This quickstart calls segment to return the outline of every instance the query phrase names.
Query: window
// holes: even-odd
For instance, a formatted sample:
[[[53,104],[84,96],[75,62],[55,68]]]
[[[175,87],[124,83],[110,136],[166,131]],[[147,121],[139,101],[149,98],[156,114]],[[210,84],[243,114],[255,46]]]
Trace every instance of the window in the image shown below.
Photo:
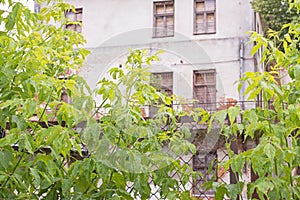
[[[165,1],[163,2],[154,2],[154,9],[153,7],[154,13],[154,20],[153,25],[154,23],[153,36],[156,37],[165,37],[174,36],[174,1]]]
[[[151,79],[151,85],[157,89],[158,91],[167,95],[170,96],[173,94],[173,72],[165,72],[161,73],[153,73]],[[157,113],[158,109],[158,107],[156,106],[150,106],[149,111],[149,116],[152,117]]]
[[[77,32],[80,33],[82,32],[82,17],[83,9],[81,8],[76,8],[76,12],[70,11],[66,12],[65,15],[67,19],[68,23],[67,22],[66,28]]]
[[[205,192],[205,188],[201,187],[205,182],[213,180],[217,163],[217,156],[216,152],[198,151],[196,151],[198,152],[194,155],[192,160],[193,164],[193,170],[201,173],[204,176],[197,175],[196,179],[193,184],[193,188],[192,193],[193,191],[193,196],[200,197],[205,199],[209,199],[212,197],[214,197],[214,193],[213,189],[206,191]]]
[[[216,17],[215,0],[194,0],[194,34],[198,34],[215,33],[216,31]]]
[[[171,72],[165,72],[161,73],[153,73],[152,75],[151,85],[157,89],[157,90],[170,96],[173,94],[173,73]]]
[[[193,90],[194,95],[194,99],[198,100],[198,105],[197,103],[196,107],[201,107],[208,110],[215,110],[216,108],[216,74],[215,70],[196,70],[198,71],[194,71]]]

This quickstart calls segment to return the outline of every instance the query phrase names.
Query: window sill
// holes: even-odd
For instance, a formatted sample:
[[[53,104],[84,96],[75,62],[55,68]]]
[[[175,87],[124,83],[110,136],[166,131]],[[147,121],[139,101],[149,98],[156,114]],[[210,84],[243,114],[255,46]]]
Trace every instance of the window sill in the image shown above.
[[[167,38],[174,37],[174,35],[169,35],[167,36],[152,36],[153,39],[160,38]]]
[[[216,34],[216,30],[215,32],[206,32],[196,33],[198,32],[195,33],[194,31],[193,35],[205,35]]]

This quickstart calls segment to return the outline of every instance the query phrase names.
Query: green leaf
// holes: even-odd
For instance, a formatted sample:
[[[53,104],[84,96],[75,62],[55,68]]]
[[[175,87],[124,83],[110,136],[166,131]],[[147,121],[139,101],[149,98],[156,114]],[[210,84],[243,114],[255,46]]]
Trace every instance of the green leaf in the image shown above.
[[[23,131],[27,128],[26,125],[24,118],[20,116],[13,115],[11,119],[11,122],[16,124],[18,129],[22,131]]]
[[[267,143],[264,147],[264,152],[272,161],[274,159],[275,155],[275,151],[276,151],[274,147],[271,143]]]
[[[261,192],[263,194],[267,194],[270,189],[271,191],[274,187],[272,183],[273,182],[271,182],[266,178],[264,177],[260,179],[255,183],[255,186],[259,192]]]
[[[70,179],[63,179],[62,182],[62,192],[63,196],[70,196],[70,193],[69,195],[72,185],[72,183]],[[67,178],[69,178],[68,176]]]
[[[32,135],[25,134],[23,135],[21,136],[23,136],[24,146],[27,151],[31,154],[35,153],[33,151],[32,144],[31,144],[33,141],[32,137],[30,136]]]
[[[9,146],[13,145],[13,144],[17,143],[18,139],[19,141],[19,136],[21,136],[17,133],[12,133],[14,134],[9,134],[3,138],[1,139],[0,140],[0,147]]]
[[[34,183],[35,188],[38,188],[40,186],[40,182],[41,180],[37,170],[33,168],[30,168],[30,171],[34,179],[33,183]]]
[[[114,172],[112,177],[113,183],[114,181],[118,189],[124,189],[126,187],[126,183],[125,180],[124,175],[117,172]]]
[[[300,80],[300,65],[296,65],[294,68],[294,76],[296,80]]]
[[[222,185],[218,187],[217,187],[215,196],[215,200],[223,200],[224,198],[225,193],[227,192],[226,188]]]
[[[217,123],[216,122],[222,125],[224,125],[226,116],[227,116],[227,111],[225,110],[220,110],[222,111],[215,112],[209,122],[208,132],[211,131],[213,124],[213,123]]]
[[[151,189],[148,183],[148,178],[147,174],[141,174],[135,179],[134,184],[134,186],[141,195],[142,199],[147,199],[149,198],[151,193]]]
[[[244,166],[245,162],[245,158],[243,156],[239,155],[237,155],[237,156],[233,158],[231,165],[231,168],[233,172],[238,172],[240,175],[242,172],[242,170]]]
[[[13,6],[13,11],[8,15],[6,24],[5,25],[6,30],[8,31],[12,30],[15,25],[16,21],[17,9],[18,4],[15,4],[14,8]]]
[[[226,185],[227,191],[228,191],[227,194],[230,199],[236,199],[239,194],[241,194],[243,186],[244,186],[244,182],[239,182],[236,184],[232,184]]]
[[[8,169],[9,165],[11,165],[13,160],[13,156],[12,152],[11,152],[7,150],[2,150],[4,151],[0,151],[0,161],[1,159],[0,166],[1,166],[6,170]]]
[[[46,200],[50,200],[57,199],[57,195],[56,188],[52,188],[48,194],[47,195],[45,199]]]
[[[240,111],[240,107],[230,107],[228,110],[228,115],[230,122],[231,126],[235,121],[237,116],[239,115]]]
[[[251,56],[252,56],[262,47],[262,43],[260,43],[256,44],[252,49],[251,52]]]
[[[118,189],[117,191],[116,189],[116,193],[120,196],[118,197],[123,197],[121,198],[115,198],[117,199],[132,200],[134,199],[127,191]]]
[[[289,34],[285,34],[284,36],[287,42],[292,43],[292,40]]]
[[[294,79],[295,78],[294,71],[294,67],[289,67],[288,69],[288,73],[291,79]]]

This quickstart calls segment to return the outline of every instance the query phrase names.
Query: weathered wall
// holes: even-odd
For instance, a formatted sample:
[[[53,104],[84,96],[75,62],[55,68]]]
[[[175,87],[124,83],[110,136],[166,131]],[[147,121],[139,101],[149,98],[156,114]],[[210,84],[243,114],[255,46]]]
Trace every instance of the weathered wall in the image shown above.
[[[87,80],[91,87],[94,88],[99,79],[104,75],[111,66],[118,66],[125,61],[126,54],[129,48],[147,48],[151,53],[161,48],[167,52],[161,55],[161,62],[155,64],[151,70],[154,72],[173,72],[174,94],[188,98],[193,98],[192,84],[193,76],[193,70],[202,69],[215,69],[217,73],[217,102],[221,97],[239,99],[236,88],[233,84],[240,76],[240,66],[245,71],[254,69],[253,59],[249,56],[250,45],[245,45],[244,58],[241,64],[240,55],[240,42],[246,43],[248,39],[246,32],[252,29],[253,21],[252,11],[248,0],[244,0],[216,1],[216,34],[193,35],[193,0],[175,0],[175,37],[155,38],[152,37],[153,16],[153,0],[108,0],[68,0],[77,7],[83,7],[83,28],[82,32],[87,40],[86,47],[90,49],[92,53],[88,58],[84,67],[82,68],[81,73]]]

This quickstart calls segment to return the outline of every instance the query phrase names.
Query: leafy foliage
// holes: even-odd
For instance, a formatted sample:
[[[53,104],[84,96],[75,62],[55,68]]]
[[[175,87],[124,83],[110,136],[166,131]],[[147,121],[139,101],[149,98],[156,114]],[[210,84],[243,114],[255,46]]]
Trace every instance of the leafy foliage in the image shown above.
[[[174,110],[170,106],[175,97],[169,97],[157,91],[149,84],[150,76],[147,66],[149,66],[151,61],[158,59],[157,55],[147,56],[147,51],[143,50],[135,50],[130,53],[125,64],[125,69],[119,68],[111,68],[110,73],[113,79],[102,79],[99,83],[99,88],[96,92],[102,97],[103,101],[98,109],[105,109],[109,112],[101,118],[99,124],[93,119],[88,120],[87,127],[82,134],[83,140],[92,151],[90,158],[95,160],[101,168],[106,170],[96,175],[95,192],[102,198],[104,197],[109,199],[124,196],[128,199],[139,198],[146,199],[151,196],[151,188],[149,182],[155,187],[159,188],[158,193],[161,198],[189,198],[188,191],[182,193],[179,184],[185,185],[189,181],[188,177],[192,172],[191,168],[187,165],[183,165],[176,158],[181,155],[191,152],[195,152],[195,147],[186,140],[188,130],[182,128],[178,129],[176,116],[181,115]],[[152,119],[145,119],[141,111],[141,106],[154,105],[159,107],[157,114]],[[180,178],[179,180],[173,178],[168,174],[177,172]],[[125,190],[128,184],[132,185],[131,191]],[[100,179],[102,183],[100,188],[96,186]],[[98,138],[101,131],[100,140],[94,141]]]
[[[271,72],[247,72],[241,80],[239,87],[247,83],[247,88],[244,95],[247,95],[248,100],[256,100],[261,93],[263,99],[262,106],[242,111],[239,107],[232,108],[226,112],[231,122],[229,126],[223,125],[223,133],[227,138],[242,137],[245,143],[255,139],[259,140],[259,144],[254,148],[245,151],[237,155],[230,153],[230,159],[224,163],[223,167],[230,168],[241,177],[245,166],[252,170],[257,174],[258,178],[253,182],[246,183],[240,182],[234,185],[221,184],[219,183],[215,185],[218,199],[222,199],[225,195],[229,197],[242,194],[241,185],[244,184],[250,199],[256,193],[259,199],[300,199],[299,175],[296,174],[296,170],[299,169],[300,158],[299,119],[299,91],[300,87],[299,70],[299,60],[300,24],[291,24],[286,24],[277,32],[271,32],[270,38],[275,37],[283,44],[283,48],[274,45],[273,41],[255,33],[252,34],[251,39],[256,42],[253,53],[260,47],[264,46],[264,55],[261,62],[266,62],[275,61],[276,65],[273,68]],[[281,81],[287,74],[282,73],[282,71],[288,72],[290,80],[286,85]],[[234,121],[238,115],[242,115],[242,122],[238,123]],[[282,32],[286,33],[282,38]]]
[[[0,126],[4,129],[8,128],[9,132],[6,137],[0,140],[1,158],[0,177],[1,199],[35,199],[42,195],[49,199],[54,199],[66,176],[64,172],[64,164],[70,157],[70,153],[73,148],[80,149],[80,140],[73,128],[77,123],[85,119],[93,106],[84,106],[92,103],[92,99],[86,93],[88,89],[84,81],[79,77],[75,75],[65,78],[65,72],[70,69],[78,70],[88,52],[78,46],[85,41],[82,36],[71,31],[52,25],[50,21],[57,21],[64,25],[64,10],[72,8],[64,3],[58,2],[43,8],[39,14],[33,13],[19,2],[7,1],[1,1],[2,7],[0,20],[4,28],[0,34],[0,74],[1,78],[0,85],[0,113],[1,118]],[[64,89],[71,98],[75,100],[72,106],[60,101]],[[52,123],[57,123],[53,127]]]
[[[289,0],[254,0],[251,2],[253,9],[257,12],[259,12],[262,18],[263,23],[264,27],[264,31],[271,29],[275,31],[279,31],[281,29],[282,25],[290,23],[298,23],[299,21],[299,14],[296,8],[294,7],[290,7]]]
[[[169,106],[176,97],[167,97],[149,85],[149,74],[144,66],[149,66],[151,61],[158,59],[157,55],[148,56],[147,52],[138,50],[131,52],[125,65],[126,69],[114,68],[110,70],[111,79],[102,79],[96,92],[104,100],[96,110],[91,91],[84,80],[77,75],[67,75],[66,71],[79,69],[88,53],[81,45],[85,42],[81,35],[63,27],[67,22],[63,13],[67,10],[75,8],[61,1],[45,1],[44,4],[51,3],[41,9],[41,13],[33,13],[19,2],[1,0],[0,2],[6,8],[0,11],[0,21],[4,28],[0,33],[0,127],[8,130],[5,137],[0,139],[0,199],[133,199],[139,197],[143,199],[149,198],[151,190],[149,183],[151,179],[153,187],[159,188],[158,192],[161,198],[177,199],[189,199],[189,192],[179,186],[180,181],[184,186],[192,172],[189,167],[175,160],[176,156],[195,151],[195,147],[186,140],[190,133],[186,128],[176,129],[176,117],[184,113],[177,113]],[[144,119],[139,106],[152,104],[160,107],[154,119]],[[93,117],[100,109],[105,109],[109,112],[98,121]],[[70,104],[60,101],[64,92],[73,100]],[[83,160],[83,145],[87,146],[89,153]],[[178,174],[178,180],[169,175],[175,170]]]

